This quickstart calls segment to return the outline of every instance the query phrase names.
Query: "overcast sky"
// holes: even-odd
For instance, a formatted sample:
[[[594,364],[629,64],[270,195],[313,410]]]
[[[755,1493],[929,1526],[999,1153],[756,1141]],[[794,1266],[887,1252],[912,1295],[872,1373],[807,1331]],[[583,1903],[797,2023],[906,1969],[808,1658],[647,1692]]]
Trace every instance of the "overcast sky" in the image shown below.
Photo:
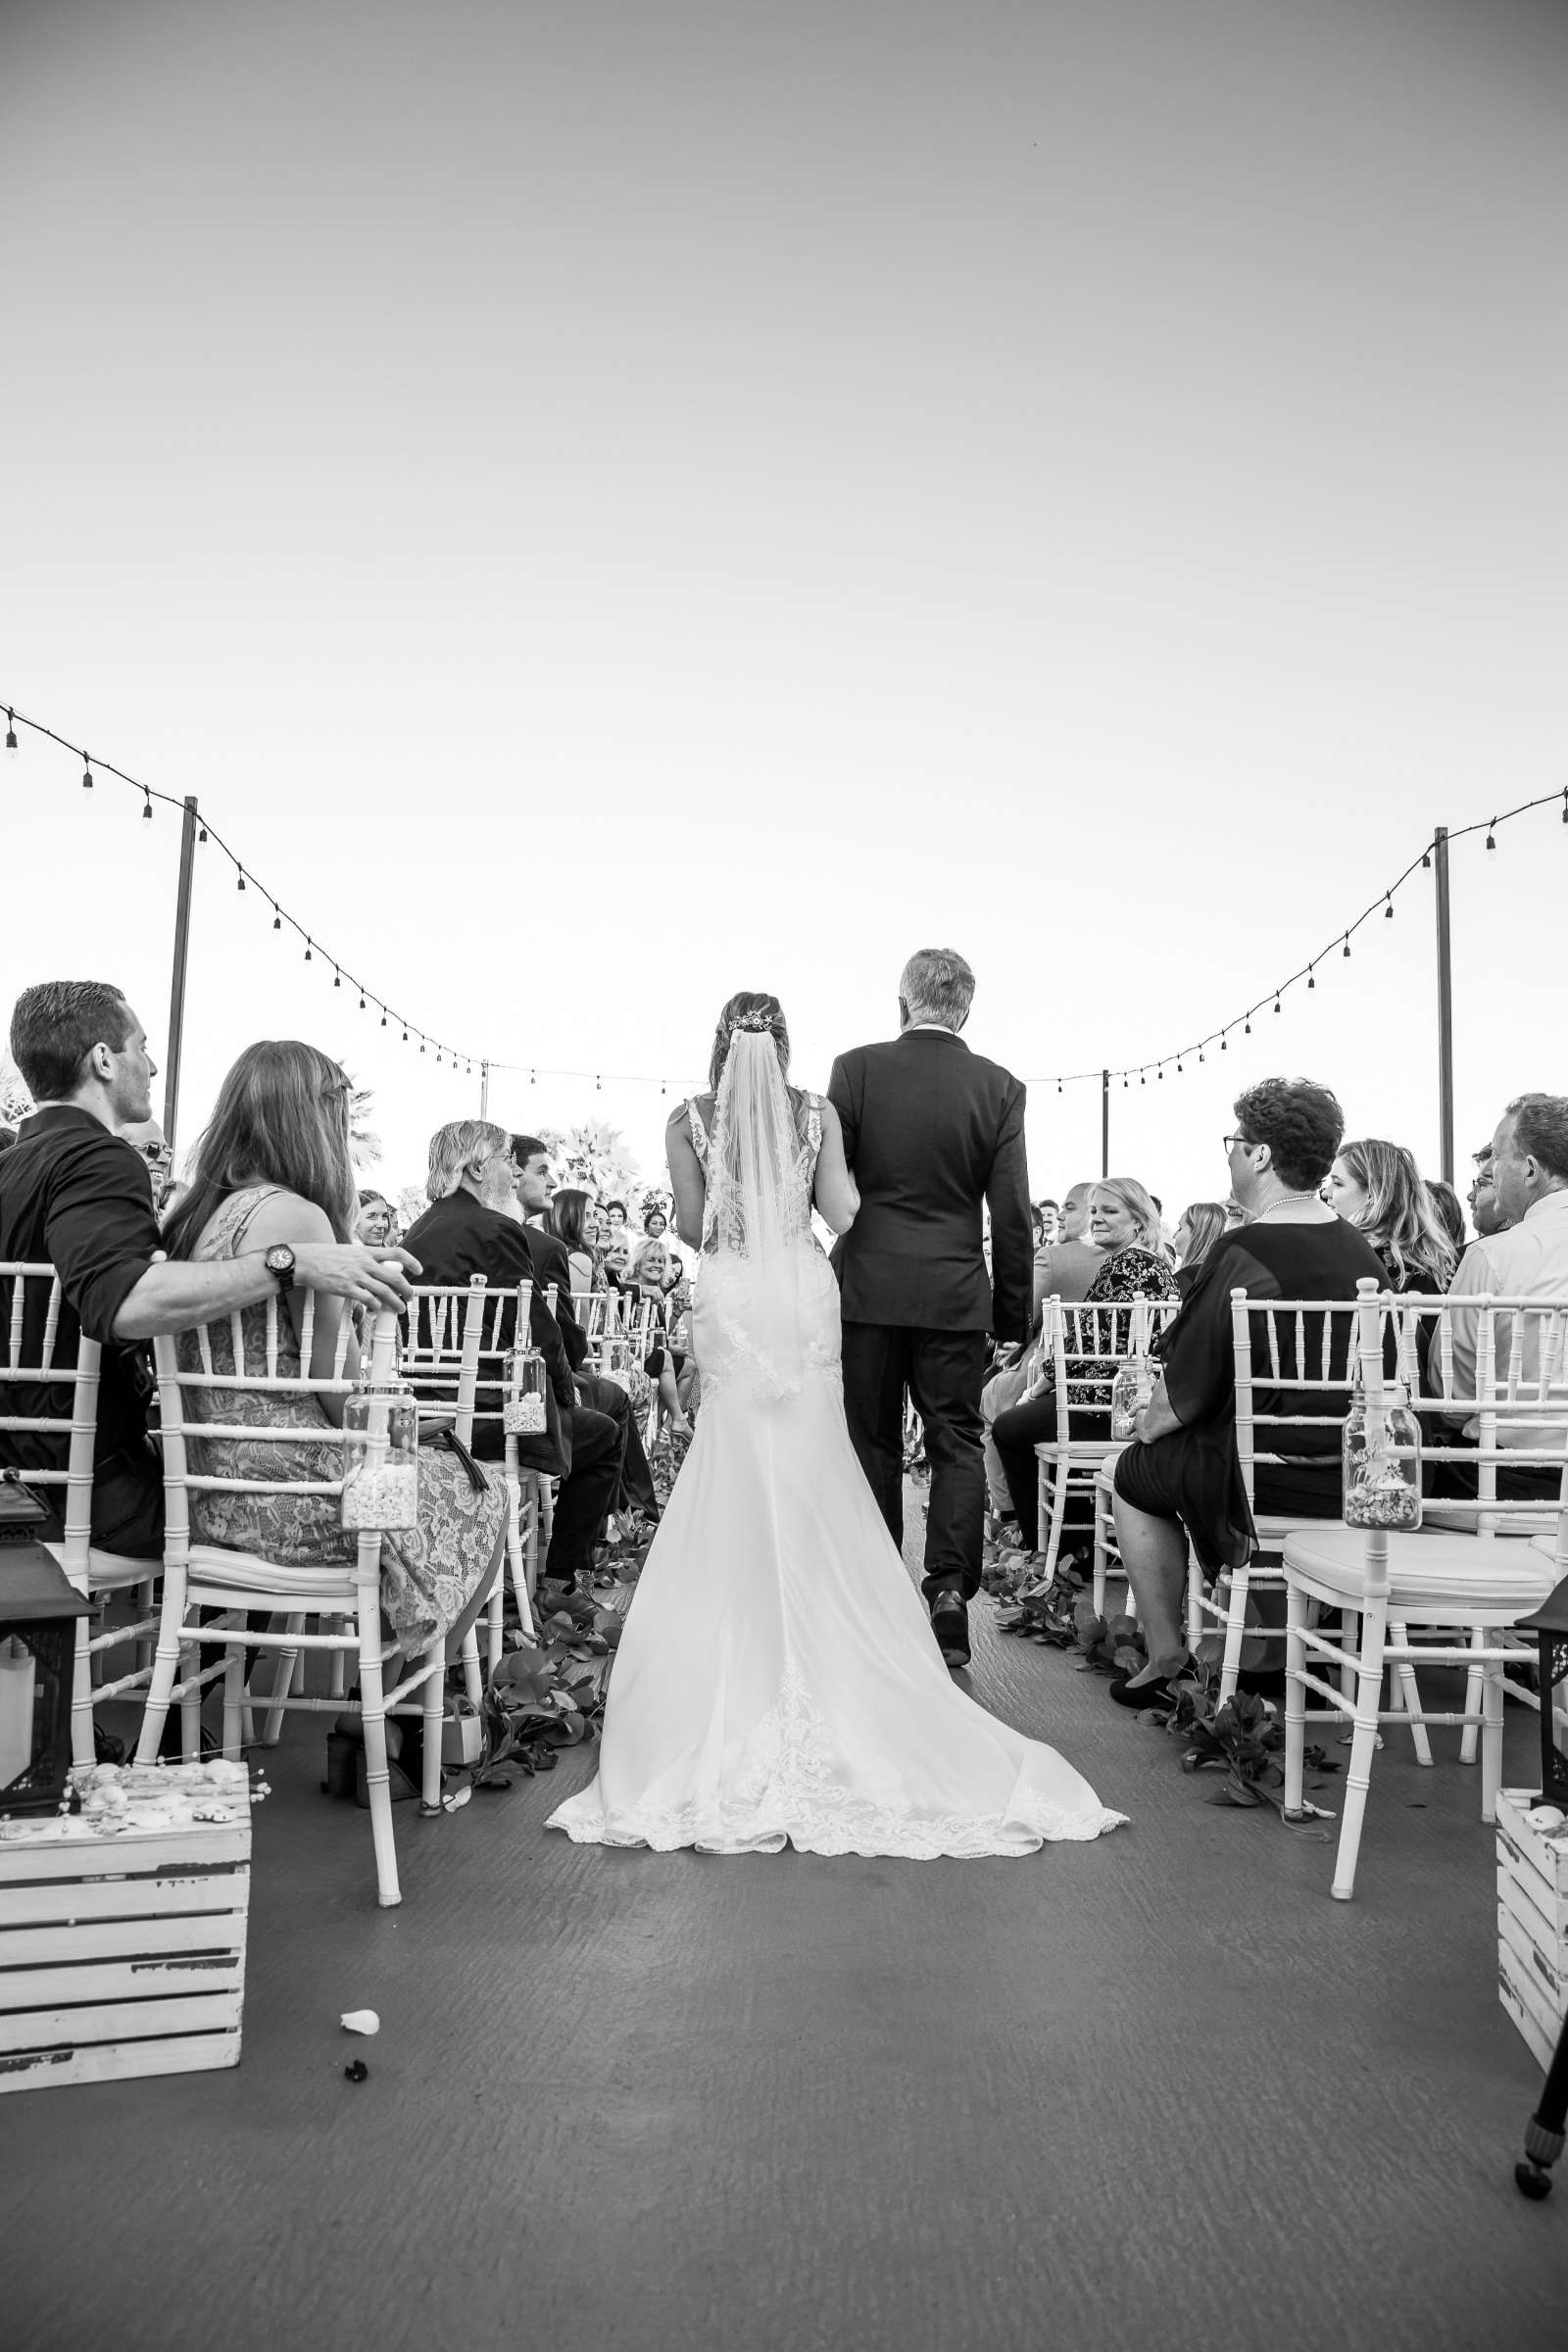
[[[1033,1188],[1057,1193],[1099,1161],[1099,1085],[1054,1094],[1054,1072],[1154,1059],[1243,1009],[1361,910],[1429,833],[1565,785],[1568,10],[1508,0],[1028,0],[1026,5],[684,5],[6,0],[0,11],[4,501],[0,501],[0,697],[167,792],[195,793],[249,866],[329,952],[312,958],[213,850],[200,852],[182,1135],[190,1140],[232,1054],[261,1033],[310,1037],[375,1089],[389,1189],[421,1175],[426,1135],[479,1094],[331,988],[332,955],[433,1036],[519,1064],[648,1074],[651,1086],[495,1077],[492,1108],[514,1126],[606,1112],[655,1167],[669,1090],[704,1068],[716,1005],[736,986],[776,988],[792,1016],[800,1080],[821,1087],[835,1050],[893,1029],[898,968],[917,944],[956,945],[980,974],[970,1041],[1030,1080]],[[1248,1077],[1301,1068],[1337,1086],[1351,1125],[1437,1153],[1432,907],[1424,874],[1303,992],[1182,1078],[1113,1089],[1112,1160],[1168,1200],[1222,1192],[1230,1097]],[[120,980],[164,1044],[177,827],[29,736],[4,765],[2,993],[66,972]],[[1564,1088],[1566,831],[1549,809],[1455,852],[1459,1147],[1465,1158],[1510,1091]]]

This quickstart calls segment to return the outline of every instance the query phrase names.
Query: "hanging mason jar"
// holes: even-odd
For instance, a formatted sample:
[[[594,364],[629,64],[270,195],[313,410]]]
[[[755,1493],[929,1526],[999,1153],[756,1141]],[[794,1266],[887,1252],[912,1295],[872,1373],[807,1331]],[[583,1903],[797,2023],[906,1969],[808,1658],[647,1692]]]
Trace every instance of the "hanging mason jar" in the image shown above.
[[[1422,1511],[1419,1421],[1408,1405],[1403,1385],[1396,1385],[1382,1403],[1369,1402],[1358,1383],[1343,1432],[1343,1517],[1348,1526],[1408,1533],[1420,1528]]]
[[[341,1502],[342,1528],[356,1532],[415,1530],[418,1525],[417,1404],[413,1392],[397,1383],[363,1383],[351,1393],[344,1407],[345,1470]]]
[[[545,1434],[548,1426],[546,1396],[546,1370],[542,1353],[530,1345],[520,1345],[512,1348],[509,1359],[508,1387],[503,1408],[504,1434],[511,1436],[535,1436]]]
[[[1136,1438],[1138,1422],[1152,1398],[1154,1381],[1153,1367],[1146,1356],[1129,1356],[1117,1371],[1112,1385],[1110,1402],[1111,1438],[1117,1442],[1127,1442]]]

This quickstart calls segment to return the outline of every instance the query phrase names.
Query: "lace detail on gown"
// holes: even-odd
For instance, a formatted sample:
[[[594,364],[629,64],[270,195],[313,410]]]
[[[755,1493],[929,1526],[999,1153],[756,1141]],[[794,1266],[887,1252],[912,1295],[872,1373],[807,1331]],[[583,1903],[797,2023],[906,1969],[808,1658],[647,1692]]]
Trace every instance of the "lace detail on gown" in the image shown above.
[[[1086,1788],[1087,1803],[1066,1805],[1038,1790],[1018,1787],[1006,1808],[984,1814],[961,1809],[932,1817],[859,1793],[842,1775],[831,1735],[799,1667],[787,1660],[777,1702],[753,1733],[727,1794],[666,1810],[644,1804],[590,1820],[574,1819],[568,1804],[551,1825],[563,1827],[574,1840],[668,1851],[689,1848],[716,1853],[778,1852],[788,1843],[816,1854],[917,1859],[973,1858],[1033,1852],[1045,1841],[1090,1841],[1126,1817],[1108,1813]]]

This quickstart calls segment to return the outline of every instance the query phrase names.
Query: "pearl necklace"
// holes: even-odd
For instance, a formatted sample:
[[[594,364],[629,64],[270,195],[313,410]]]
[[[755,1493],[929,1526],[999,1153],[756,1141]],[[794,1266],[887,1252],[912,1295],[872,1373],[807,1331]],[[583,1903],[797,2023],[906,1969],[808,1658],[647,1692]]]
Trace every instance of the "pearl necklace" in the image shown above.
[[[1272,1214],[1274,1210],[1294,1203],[1312,1201],[1322,1205],[1320,1195],[1315,1191],[1283,1194],[1255,1214],[1253,1221],[1260,1221]]]

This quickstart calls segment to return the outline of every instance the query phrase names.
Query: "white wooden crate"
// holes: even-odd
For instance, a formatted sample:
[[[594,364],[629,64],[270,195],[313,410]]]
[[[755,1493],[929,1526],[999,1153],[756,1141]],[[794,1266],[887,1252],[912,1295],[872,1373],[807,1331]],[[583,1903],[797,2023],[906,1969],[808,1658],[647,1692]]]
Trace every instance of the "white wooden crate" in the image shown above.
[[[0,2091],[233,2066],[239,2060],[252,1830],[247,1809],[234,1821],[96,1835],[80,1820],[61,1820],[42,1835],[0,1844]]]
[[[1499,1999],[1542,2065],[1549,2065],[1568,2001],[1568,1833],[1544,1833],[1526,1820],[1534,1800],[1527,1790],[1500,1790],[1497,1799],[1496,1828],[1499,1951]]]

